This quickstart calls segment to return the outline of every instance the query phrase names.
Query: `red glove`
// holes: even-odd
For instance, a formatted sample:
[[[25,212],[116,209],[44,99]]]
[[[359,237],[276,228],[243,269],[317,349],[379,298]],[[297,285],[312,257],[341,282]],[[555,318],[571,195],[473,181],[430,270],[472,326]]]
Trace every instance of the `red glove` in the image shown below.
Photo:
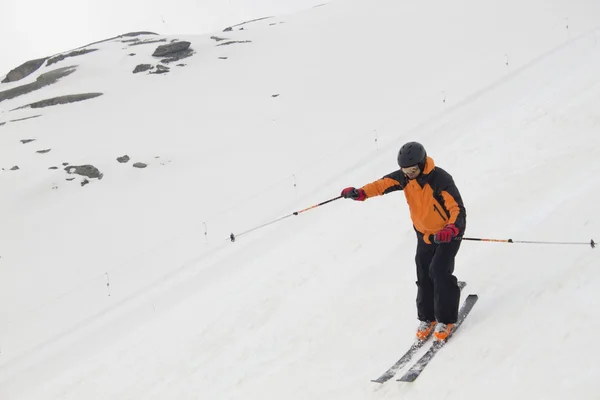
[[[364,201],[366,198],[366,194],[364,190],[362,189],[357,189],[353,187],[350,187],[343,189],[341,193],[341,196],[345,198],[350,198],[357,201]]]
[[[434,242],[438,244],[441,243],[449,243],[452,239],[458,235],[459,231],[454,224],[449,224],[439,231],[435,233],[434,240]]]

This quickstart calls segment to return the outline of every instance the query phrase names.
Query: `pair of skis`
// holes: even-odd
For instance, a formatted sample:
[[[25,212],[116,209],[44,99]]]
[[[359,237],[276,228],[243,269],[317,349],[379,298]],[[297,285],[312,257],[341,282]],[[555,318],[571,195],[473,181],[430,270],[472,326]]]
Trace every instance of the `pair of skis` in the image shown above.
[[[411,382],[415,381],[421,373],[437,353],[447,342],[454,333],[460,326],[478,300],[478,296],[474,294],[470,294],[465,300],[459,311],[458,318],[446,341],[434,341],[428,350],[401,378],[397,379],[398,381]],[[395,376],[397,372],[409,363],[414,355],[428,342],[424,340],[422,341],[415,341],[407,351],[400,359],[378,378],[371,381],[382,384]],[[461,291],[466,286],[466,282],[459,282],[458,284]]]

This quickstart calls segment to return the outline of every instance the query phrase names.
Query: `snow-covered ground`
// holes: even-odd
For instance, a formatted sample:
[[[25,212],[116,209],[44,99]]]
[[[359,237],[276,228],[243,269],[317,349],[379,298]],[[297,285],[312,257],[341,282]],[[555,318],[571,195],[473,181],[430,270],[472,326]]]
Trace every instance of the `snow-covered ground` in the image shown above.
[[[583,246],[464,242],[457,258],[456,277],[469,283],[462,294],[477,293],[481,298],[466,322],[415,383],[371,383],[409,347],[416,327],[414,254],[416,243],[403,193],[397,192],[361,203],[341,199],[230,240],[229,233],[240,233],[334,197],[346,186],[360,186],[397,169],[396,152],[405,141],[420,140],[437,163],[453,175],[467,208],[468,236],[522,240],[587,242],[599,238],[600,157],[600,3],[593,1],[502,1],[418,2],[340,0],[304,11],[245,24],[244,29],[199,36],[165,36],[169,40],[189,40],[196,54],[165,75],[131,74],[136,64],[157,62],[151,55],[157,44],[130,47],[118,40],[97,44],[98,51],[42,68],[22,81],[0,85],[0,91],[20,86],[55,68],[77,65],[77,71],[52,86],[0,103],[0,207],[0,399],[483,399],[596,399],[600,390],[598,356],[599,252]],[[9,111],[26,104],[55,96],[90,92],[105,93],[95,99],[54,107]],[[63,170],[63,165],[94,164],[104,175],[84,186]],[[247,43],[217,46],[213,35]],[[116,157],[130,155],[130,163],[117,163]],[[148,163],[145,169],[132,168],[134,162]]]

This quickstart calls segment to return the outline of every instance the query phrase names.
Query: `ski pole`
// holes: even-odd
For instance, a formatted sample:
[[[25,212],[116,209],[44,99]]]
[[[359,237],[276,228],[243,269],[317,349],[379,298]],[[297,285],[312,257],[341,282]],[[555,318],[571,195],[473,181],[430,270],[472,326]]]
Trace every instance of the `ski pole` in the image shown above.
[[[510,243],[533,244],[545,244],[568,245],[590,245],[592,249],[596,247],[596,243],[593,239],[589,242],[563,242],[541,241],[519,241],[511,239],[497,239],[479,238],[464,237],[456,239],[461,240],[475,241],[494,242]]]
[[[259,229],[277,222],[292,216],[297,215],[329,203],[342,198],[342,196],[339,196],[320,203],[292,213],[272,221],[243,232],[235,236],[232,232],[229,238],[230,238],[231,242],[235,242],[236,238],[245,234]]]

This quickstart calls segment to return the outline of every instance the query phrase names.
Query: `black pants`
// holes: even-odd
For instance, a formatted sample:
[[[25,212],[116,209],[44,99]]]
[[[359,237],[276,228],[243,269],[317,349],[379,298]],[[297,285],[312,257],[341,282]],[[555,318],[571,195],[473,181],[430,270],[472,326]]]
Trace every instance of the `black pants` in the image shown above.
[[[457,283],[457,279],[453,274],[456,255],[462,242],[458,240],[443,244],[428,244],[423,241],[423,236],[417,232],[418,240],[416,259],[418,295],[416,300],[419,320],[424,321],[436,321],[444,323],[455,323],[457,319],[460,297],[460,290]]]

